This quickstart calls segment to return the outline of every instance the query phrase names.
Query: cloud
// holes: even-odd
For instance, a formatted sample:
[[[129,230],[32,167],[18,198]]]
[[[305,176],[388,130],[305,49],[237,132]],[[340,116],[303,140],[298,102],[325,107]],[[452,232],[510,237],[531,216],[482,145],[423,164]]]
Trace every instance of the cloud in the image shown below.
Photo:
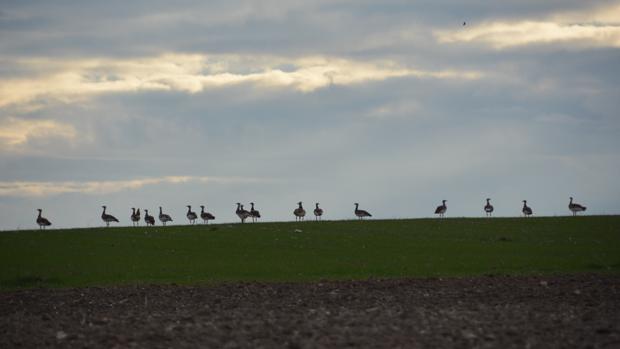
[[[588,11],[560,13],[543,20],[498,21],[488,22],[472,26],[467,26],[457,30],[435,32],[435,35],[441,43],[469,42],[480,42],[491,46],[497,49],[503,49],[521,46],[560,43],[569,43],[573,45],[592,47],[620,47],[620,4]]]
[[[400,77],[410,77],[444,79],[476,79],[481,77],[481,72],[449,70],[431,71],[407,68],[390,61],[362,62],[339,58],[317,57],[306,57],[295,59],[262,56],[256,57],[169,54],[157,57],[129,60],[100,59],[74,60],[28,59],[16,62],[16,64],[36,72],[34,77],[0,80],[0,107],[16,104],[24,104],[40,98],[69,102],[99,94],[154,90],[177,91],[189,93],[241,84],[252,84],[258,87],[291,88],[301,92],[310,92],[332,85],[349,85]]]
[[[1,121],[0,128],[0,146],[5,149],[18,147],[27,143],[33,140],[37,140],[53,138],[59,138],[70,141],[75,140],[77,134],[75,128],[71,125],[52,120],[24,120],[10,117]]]
[[[208,183],[255,183],[265,181],[264,179],[244,177],[221,177],[199,176],[167,176],[163,177],[155,177],[129,180],[87,181],[82,182],[76,181],[44,182],[45,181],[0,181],[0,197],[4,196],[17,197],[42,197],[61,194],[71,193],[94,194],[106,194],[130,190],[136,190],[146,186],[162,184],[179,184],[191,182]]]

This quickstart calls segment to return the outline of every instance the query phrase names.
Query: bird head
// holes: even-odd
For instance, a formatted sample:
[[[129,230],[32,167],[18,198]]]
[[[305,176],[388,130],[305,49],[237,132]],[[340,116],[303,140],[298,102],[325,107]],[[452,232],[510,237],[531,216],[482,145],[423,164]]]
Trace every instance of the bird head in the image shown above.
[[[36,209],[40,212],[42,212],[42,209]]]
[[[490,198],[486,198],[487,203],[489,200],[490,202]]]
[[[200,207],[204,209],[205,206],[204,205],[200,205]]]
[[[105,209],[107,207],[104,205],[101,207]]]

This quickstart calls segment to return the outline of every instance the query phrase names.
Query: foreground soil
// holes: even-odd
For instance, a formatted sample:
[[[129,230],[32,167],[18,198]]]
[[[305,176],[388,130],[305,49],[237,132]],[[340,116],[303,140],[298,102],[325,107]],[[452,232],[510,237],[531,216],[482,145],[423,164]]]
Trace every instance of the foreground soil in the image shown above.
[[[298,283],[248,283],[211,286],[151,286],[62,289],[40,289],[0,292],[0,348],[25,347],[142,347],[146,348],[169,347],[282,347],[295,348],[318,347],[540,347],[599,347],[620,348],[620,276],[591,274],[554,277],[500,277],[380,280],[344,282]]]

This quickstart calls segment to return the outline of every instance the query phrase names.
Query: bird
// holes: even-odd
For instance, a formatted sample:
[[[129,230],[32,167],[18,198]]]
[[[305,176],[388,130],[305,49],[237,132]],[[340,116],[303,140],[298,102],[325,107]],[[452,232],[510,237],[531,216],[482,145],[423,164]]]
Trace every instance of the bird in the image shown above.
[[[447,211],[447,207],[445,203],[448,201],[446,200],[442,200],[442,205],[438,206],[435,211],[435,214],[439,214],[439,217],[442,218],[443,218],[446,211]]]
[[[316,207],[314,210],[315,220],[317,220],[321,219],[322,214],[323,216],[324,210],[320,208],[319,207],[319,203],[315,203]]]
[[[154,226],[153,225],[155,224],[155,220],[154,217],[148,214],[148,209],[145,209],[145,221],[148,227],[148,225]]]
[[[188,210],[186,214],[187,217],[190,222],[190,224],[194,224],[196,219],[197,219],[197,215],[195,212],[191,211],[191,205],[187,205]]]
[[[246,218],[250,217],[250,212],[249,212],[243,208],[243,205],[239,203],[236,203],[237,205],[236,213],[239,218],[241,219],[241,223],[244,223]]]
[[[298,208],[296,208],[293,212],[296,218],[296,221],[300,221],[304,220],[304,219],[306,212],[303,208],[301,200],[299,203],[298,201]]]
[[[462,25],[465,26],[466,26],[466,22],[464,21]]]
[[[527,217],[533,214],[533,213],[532,209],[528,206],[527,205],[527,200],[523,200],[523,205],[522,212],[525,218],[526,217]]]
[[[486,205],[484,206],[484,210],[486,214],[486,216],[490,217],[491,216],[493,211],[494,211],[494,207],[490,204],[490,198],[487,198],[486,201]]]
[[[569,210],[573,213],[573,216],[576,216],[578,212],[586,211],[587,207],[581,205],[577,203],[573,203],[573,197],[570,197],[570,201],[568,206]]]
[[[159,215],[158,217],[161,222],[162,222],[163,226],[166,226],[166,223],[169,222],[173,221],[173,220],[170,215],[162,213],[162,208],[160,205],[159,210]]]
[[[135,226],[139,225],[140,217],[140,212],[139,207],[137,211],[136,210],[136,209],[132,207],[132,213],[130,217],[132,222],[133,226]]]
[[[368,212],[364,210],[360,210],[359,207],[359,203],[354,203],[355,207],[354,214],[361,220],[363,220],[364,217],[372,217],[372,215]]]
[[[255,203],[251,202],[251,208],[249,212],[250,212],[250,217],[251,217],[253,222],[254,222],[258,221],[256,220],[261,217],[260,212],[254,208],[254,204]]]
[[[211,213],[207,212],[204,211],[205,206],[203,205],[201,205],[201,213],[200,215],[203,220],[204,224],[208,224],[208,220],[213,220],[216,218]]]
[[[103,207],[102,205],[103,211],[103,212],[101,216],[102,220],[106,223],[106,227],[109,227],[110,222],[119,222],[118,219],[111,215],[106,213],[106,208],[108,208],[104,205]]]
[[[39,225],[40,229],[45,229],[46,226],[50,226],[51,224],[51,222],[47,219],[43,217],[42,216],[42,209],[37,209],[38,211],[38,215],[36,221],[37,224]]]

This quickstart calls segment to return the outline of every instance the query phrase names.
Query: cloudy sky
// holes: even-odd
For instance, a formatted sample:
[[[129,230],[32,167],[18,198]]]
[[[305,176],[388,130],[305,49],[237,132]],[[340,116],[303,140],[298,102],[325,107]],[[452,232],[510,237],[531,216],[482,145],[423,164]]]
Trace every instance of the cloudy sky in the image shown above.
[[[298,200],[310,209],[319,201],[329,219],[351,218],[355,201],[379,218],[429,217],[442,198],[448,200],[448,216],[483,216],[484,198],[491,197],[498,216],[519,215],[522,200],[526,198],[536,215],[565,215],[569,196],[588,207],[587,214],[611,214],[620,212],[620,2],[571,0],[435,1],[174,1],[130,1],[0,1],[0,229],[33,229],[37,207],[58,227],[100,226],[101,204],[128,226],[131,206],[155,210],[160,205],[179,222],[186,223],[184,206],[205,204],[221,223],[236,221],[235,202],[255,202],[266,220],[290,220]]]

